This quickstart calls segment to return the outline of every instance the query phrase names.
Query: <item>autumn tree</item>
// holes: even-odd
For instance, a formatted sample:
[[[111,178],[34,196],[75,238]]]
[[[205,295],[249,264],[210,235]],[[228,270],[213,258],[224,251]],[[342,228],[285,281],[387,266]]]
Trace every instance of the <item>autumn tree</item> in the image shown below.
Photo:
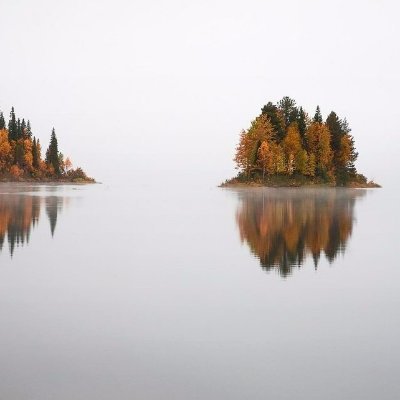
[[[263,141],[270,142],[274,137],[274,132],[271,123],[266,115],[262,114],[253,121],[250,128],[246,131],[241,132],[239,144],[236,150],[236,154],[234,159],[237,165],[237,167],[243,170],[249,175],[252,170],[259,168],[258,158],[259,154],[259,149]]]
[[[293,122],[289,127],[285,138],[283,142],[283,147],[285,152],[287,163],[287,170],[290,176],[295,170],[295,161],[298,156],[298,154],[302,149],[301,139],[297,123]]]
[[[9,144],[8,134],[7,130],[3,127],[0,131],[0,170],[3,172],[7,170],[11,165],[12,160],[11,149],[10,142]]]

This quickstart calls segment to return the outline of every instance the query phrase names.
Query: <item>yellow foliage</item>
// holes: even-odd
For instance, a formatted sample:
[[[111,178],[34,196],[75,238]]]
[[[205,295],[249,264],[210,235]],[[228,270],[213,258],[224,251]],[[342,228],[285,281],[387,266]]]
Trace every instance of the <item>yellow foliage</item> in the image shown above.
[[[14,178],[18,178],[23,174],[23,170],[16,165],[12,165],[10,169],[10,173]]]
[[[8,169],[9,166],[11,162],[11,146],[8,140],[8,133],[6,129],[2,129],[1,131],[0,129],[0,170],[4,171],[4,170]]]

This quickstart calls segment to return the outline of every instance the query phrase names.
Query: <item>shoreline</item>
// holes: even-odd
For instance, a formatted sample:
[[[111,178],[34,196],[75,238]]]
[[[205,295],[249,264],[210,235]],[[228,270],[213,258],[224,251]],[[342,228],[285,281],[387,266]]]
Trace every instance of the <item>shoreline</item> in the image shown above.
[[[273,188],[335,188],[364,189],[371,188],[382,188],[382,186],[372,181],[366,183],[354,182],[350,182],[349,184],[342,186],[329,183],[313,183],[315,182],[299,183],[294,181],[290,182],[261,182],[251,181],[245,182],[235,181],[233,179],[222,183],[217,186],[223,188],[260,188],[262,187]]]
[[[0,184],[10,183],[15,184],[21,183],[22,184],[26,183],[31,184],[98,184],[101,182],[97,182],[94,180],[85,180],[79,179],[75,180],[53,179],[17,179],[13,180],[5,179],[0,179]]]

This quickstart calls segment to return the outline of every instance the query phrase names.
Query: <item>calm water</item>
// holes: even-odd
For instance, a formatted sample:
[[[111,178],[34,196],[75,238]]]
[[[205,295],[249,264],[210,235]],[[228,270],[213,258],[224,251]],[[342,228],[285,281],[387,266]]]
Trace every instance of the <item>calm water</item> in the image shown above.
[[[398,211],[400,197],[397,191],[277,189],[225,190],[203,185],[192,187],[142,185],[38,186],[2,184],[0,188],[0,399],[36,400],[115,399],[308,399],[400,399],[400,317]]]

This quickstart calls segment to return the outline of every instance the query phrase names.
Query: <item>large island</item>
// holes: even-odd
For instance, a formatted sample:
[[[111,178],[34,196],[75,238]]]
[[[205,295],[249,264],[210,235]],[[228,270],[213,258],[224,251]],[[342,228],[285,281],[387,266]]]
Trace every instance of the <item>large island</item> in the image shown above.
[[[42,158],[40,141],[32,133],[30,121],[25,122],[24,118],[21,119],[16,117],[14,109],[12,107],[8,124],[6,124],[3,113],[0,111],[0,181],[5,182],[12,181],[57,182],[92,183],[95,182],[93,178],[89,178],[81,168],[73,168],[69,156],[64,159],[64,155],[58,150],[58,142],[54,128],[52,129],[50,143],[46,151],[44,160]]]
[[[260,186],[299,186],[310,185],[333,186],[362,187],[380,187],[376,183],[367,180],[365,176],[357,172],[355,164],[358,155],[356,151],[353,137],[347,119],[340,119],[336,113],[332,111],[324,122],[318,105],[313,117],[309,116],[302,107],[298,107],[293,99],[285,97],[276,104],[269,102],[261,109],[261,114],[252,121],[248,129],[241,132],[234,160],[239,171],[237,176],[224,182],[221,186],[241,186],[245,185]]]

